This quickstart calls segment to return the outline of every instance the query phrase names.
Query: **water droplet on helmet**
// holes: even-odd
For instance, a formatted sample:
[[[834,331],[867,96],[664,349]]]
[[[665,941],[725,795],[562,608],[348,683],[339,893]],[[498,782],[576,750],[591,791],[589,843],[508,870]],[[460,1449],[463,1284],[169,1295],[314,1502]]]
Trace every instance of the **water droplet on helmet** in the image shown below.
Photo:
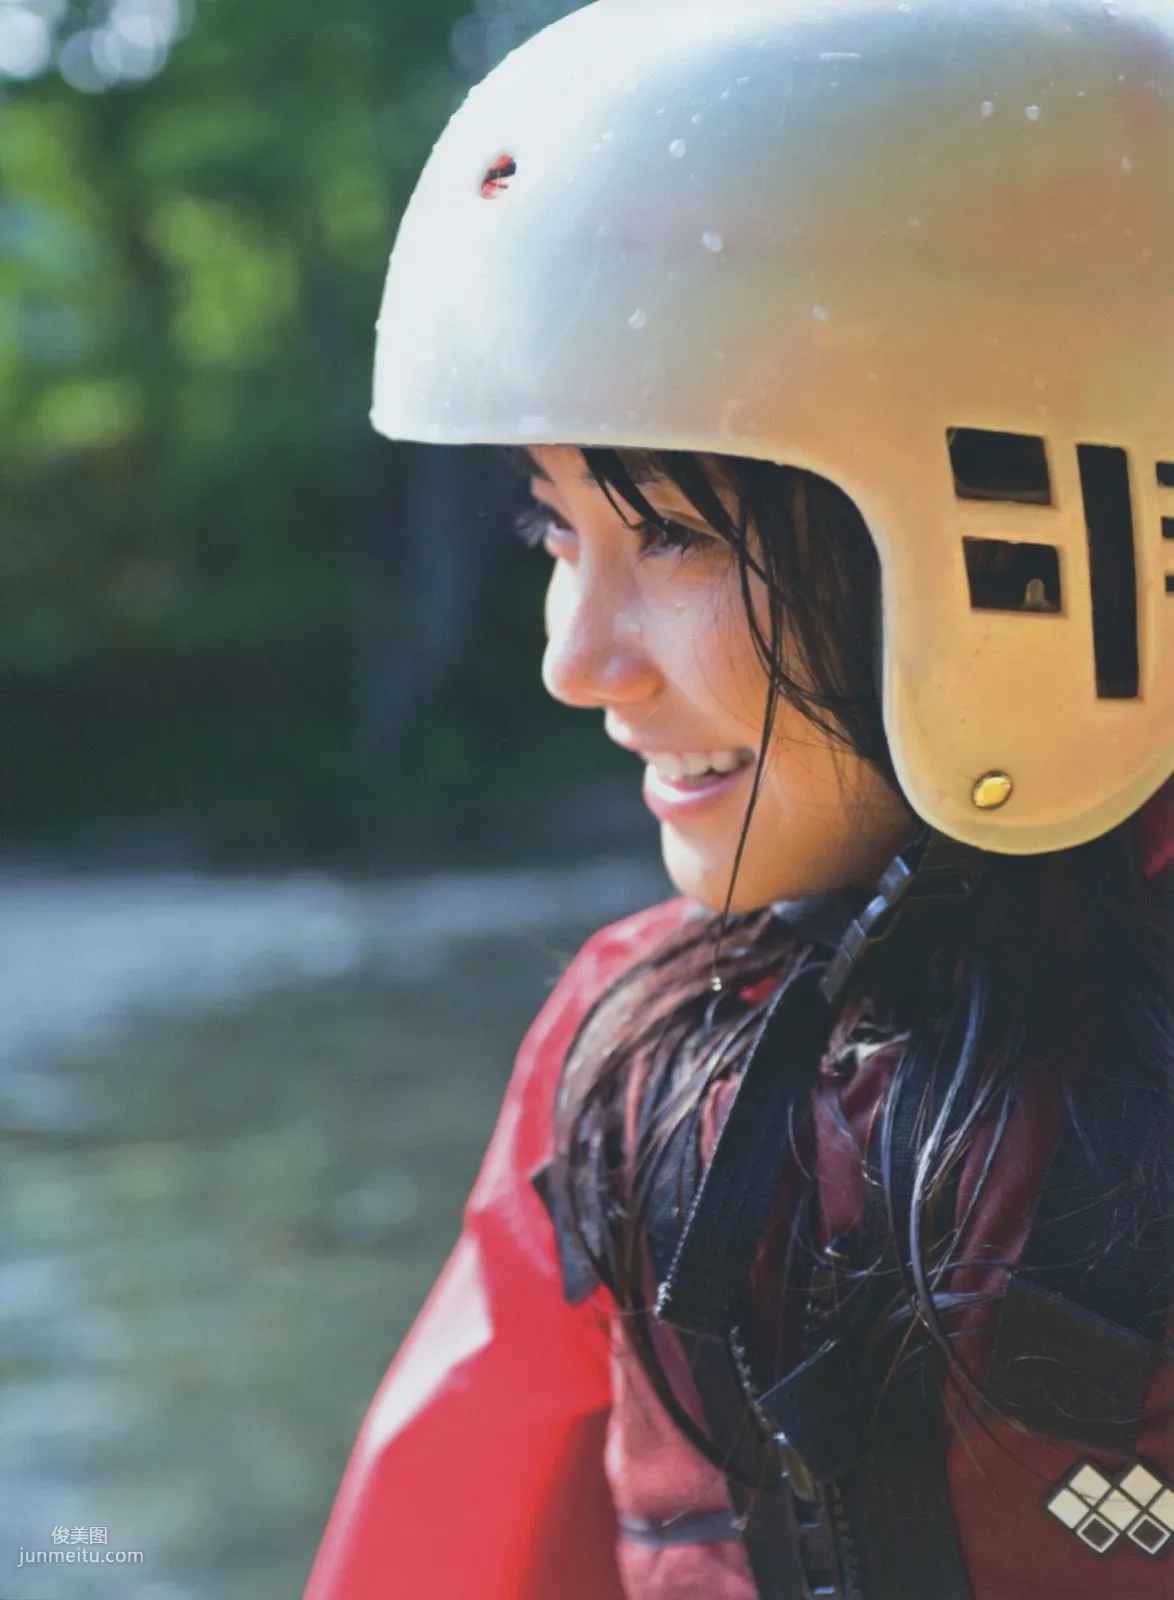
[[[737,78],[736,83],[737,86],[744,86],[750,82],[749,75],[743,76]]]
[[[1030,121],[1034,122],[1040,120],[1042,113],[1041,108],[1037,105],[1029,105],[1025,111],[1025,117]]]
[[[813,307],[812,314],[819,322],[826,322],[829,320],[829,312],[827,308],[821,305]]]
[[[690,117],[692,124],[696,126],[701,125],[703,121],[703,114],[699,112]]]
[[[989,117],[993,115],[995,110],[994,102],[985,99],[980,106],[980,112],[983,117]]]
[[[728,100],[731,96],[732,91],[728,88],[720,92],[719,99],[723,101]]]
[[[669,146],[669,152],[670,156],[676,159],[683,158],[687,151],[687,144],[685,140],[679,138],[672,141]]]
[[[707,250],[714,253],[721,252],[724,247],[724,239],[720,233],[712,230],[708,230],[701,235],[701,241]]]
[[[601,134],[601,142],[611,141],[615,139],[615,135],[614,131],[610,130]]]
[[[631,329],[638,331],[644,328],[647,324],[649,319],[647,311],[642,308],[638,308],[628,319],[628,324]]]

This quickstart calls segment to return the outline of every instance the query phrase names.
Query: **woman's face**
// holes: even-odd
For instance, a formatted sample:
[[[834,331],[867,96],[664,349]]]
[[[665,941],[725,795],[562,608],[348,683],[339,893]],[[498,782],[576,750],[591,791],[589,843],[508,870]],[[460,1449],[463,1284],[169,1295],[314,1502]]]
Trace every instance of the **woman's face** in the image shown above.
[[[736,556],[675,488],[660,480],[639,485],[657,512],[675,524],[667,537],[623,506],[628,523],[588,473],[582,455],[573,448],[537,447],[530,452],[535,469],[532,492],[553,514],[544,542],[555,563],[546,598],[545,688],[561,703],[604,711],[605,732],[644,761],[644,798],[660,822],[664,865],[679,891],[713,911],[725,903],[749,798],[765,714],[768,679],[754,647],[743,604]],[[743,913],[782,900],[874,882],[890,859],[916,833],[916,821],[881,777],[781,701],[730,908]],[[751,578],[757,605],[765,600],[760,579]]]

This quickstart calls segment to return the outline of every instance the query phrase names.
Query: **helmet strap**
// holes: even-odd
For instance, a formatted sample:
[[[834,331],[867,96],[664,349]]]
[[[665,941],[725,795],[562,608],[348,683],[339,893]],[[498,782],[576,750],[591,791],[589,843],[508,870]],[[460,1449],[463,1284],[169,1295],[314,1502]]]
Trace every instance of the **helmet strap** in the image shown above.
[[[989,862],[988,854],[926,827],[916,840],[895,857],[880,878],[876,894],[849,923],[819,985],[829,1006],[839,1006],[866,981],[871,985],[896,983],[915,966],[914,956],[939,945],[970,911]]]

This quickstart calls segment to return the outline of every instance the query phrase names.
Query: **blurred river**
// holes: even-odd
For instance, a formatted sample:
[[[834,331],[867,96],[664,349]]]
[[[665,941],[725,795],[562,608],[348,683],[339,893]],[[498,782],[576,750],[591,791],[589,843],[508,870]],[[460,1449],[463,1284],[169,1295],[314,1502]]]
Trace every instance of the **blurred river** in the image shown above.
[[[354,886],[319,876],[251,880],[184,877],[0,879],[0,1600],[297,1600],[362,1412],[450,1246],[520,1038],[565,962],[593,929],[672,892],[654,861],[605,861],[573,868]],[[74,1563],[28,1564],[20,1552],[74,1552]]]

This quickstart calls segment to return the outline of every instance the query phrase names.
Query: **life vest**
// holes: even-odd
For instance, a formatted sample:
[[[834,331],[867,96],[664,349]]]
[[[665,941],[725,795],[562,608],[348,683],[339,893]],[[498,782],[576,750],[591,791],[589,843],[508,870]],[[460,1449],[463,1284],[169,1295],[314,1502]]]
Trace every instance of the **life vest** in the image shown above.
[[[627,967],[651,951],[696,908],[675,900],[601,932],[569,967],[526,1040],[454,1254],[372,1406],[352,1456],[306,1594],[306,1600],[738,1600],[838,1592],[871,1600],[1158,1600],[1172,1589],[1174,1451],[1167,1416],[1174,1404],[1172,1369],[1155,1350],[1152,1291],[1133,1271],[1134,1301],[1114,1300],[1138,1256],[1116,1240],[1100,1251],[1095,1213],[1082,1239],[1107,1261],[1076,1287],[1055,1277],[1068,1215],[1047,1201],[1072,1181],[1069,1107],[1047,1075],[1028,1076],[974,1215],[966,1290],[1007,1282],[997,1324],[977,1318],[967,1337],[966,1361],[992,1386],[1002,1414],[993,1419],[966,1410],[930,1360],[908,1363],[901,1382],[864,1398],[882,1418],[861,1443],[859,1376],[831,1341],[818,1342],[776,1391],[756,1391],[754,1371],[738,1372],[728,1341],[694,1339],[681,1382],[716,1438],[729,1442],[732,1472],[723,1475],[690,1446],[657,1402],[607,1295],[584,1278],[562,1290],[575,1253],[557,1233],[531,1180],[549,1161],[553,1101],[567,1047],[589,1005]],[[812,1151],[829,1244],[860,1220],[861,1150],[893,1064],[878,1051],[850,1077],[824,1072],[812,1092]],[[1150,867],[1170,850],[1170,795],[1151,801]],[[958,1182],[958,1209],[969,1207],[985,1155],[977,1143]],[[680,1218],[660,1218],[676,1236],[660,1243],[663,1257],[680,1247]],[[789,1479],[776,1469],[781,1448],[793,1451]]]

